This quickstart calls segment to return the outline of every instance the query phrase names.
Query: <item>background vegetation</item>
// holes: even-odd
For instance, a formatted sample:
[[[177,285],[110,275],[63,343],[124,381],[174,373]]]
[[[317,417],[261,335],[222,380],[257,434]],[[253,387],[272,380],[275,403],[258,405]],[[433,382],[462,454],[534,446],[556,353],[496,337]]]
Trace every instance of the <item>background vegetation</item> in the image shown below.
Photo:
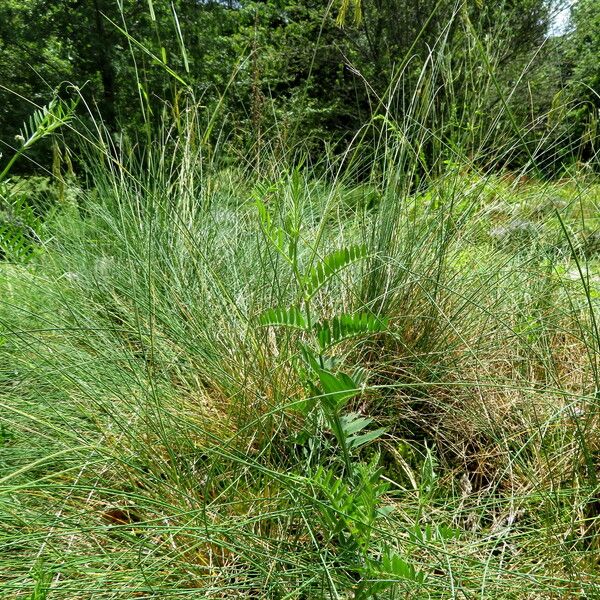
[[[600,513],[599,360],[600,237],[597,139],[600,4],[595,0],[578,0],[562,35],[548,35],[560,6],[543,1],[479,2],[344,0],[335,3],[66,0],[5,0],[0,7],[0,137],[4,147],[0,171],[0,596],[31,599],[204,598],[342,599],[357,598],[597,598]]]
[[[56,90],[67,96],[81,88],[88,114],[101,119],[112,134],[127,135],[139,141],[164,117],[165,109],[176,121],[182,97],[191,91],[203,108],[206,118],[219,123],[211,138],[226,136],[230,153],[248,157],[258,145],[279,143],[286,152],[301,143],[316,156],[327,148],[342,150],[371,117],[382,113],[397,120],[408,112],[413,94],[419,93],[423,67],[429,67],[428,84],[436,88],[435,105],[428,118],[441,143],[459,145],[465,151],[482,151],[482,144],[498,160],[498,148],[518,125],[523,139],[532,149],[543,143],[547,153],[542,166],[555,171],[580,158],[587,160],[594,154],[598,102],[598,8],[595,0],[581,0],[573,5],[571,22],[561,35],[547,37],[556,14],[566,6],[543,0],[514,0],[498,3],[431,0],[416,3],[403,0],[341,0],[326,7],[322,2],[277,0],[239,2],[183,0],[150,2],[106,0],[6,0],[0,9],[1,140],[8,150],[33,104],[45,104]],[[489,119],[497,119],[495,136],[486,140]],[[513,167],[530,157],[509,155]]]

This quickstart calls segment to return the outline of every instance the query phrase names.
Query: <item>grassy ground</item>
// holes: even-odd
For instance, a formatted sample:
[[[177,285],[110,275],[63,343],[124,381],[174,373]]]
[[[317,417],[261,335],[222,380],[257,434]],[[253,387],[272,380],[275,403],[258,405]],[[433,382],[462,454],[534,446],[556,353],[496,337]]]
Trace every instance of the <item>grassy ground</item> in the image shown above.
[[[553,183],[517,176],[488,175],[450,165],[442,177],[404,181],[400,163],[389,160],[361,182],[275,166],[261,178],[235,169],[200,167],[188,150],[147,156],[147,162],[92,163],[88,188],[78,190],[43,224],[43,247],[28,262],[0,263],[0,595],[4,598],[516,598],[600,598],[599,552],[598,328],[600,187],[580,174]]]

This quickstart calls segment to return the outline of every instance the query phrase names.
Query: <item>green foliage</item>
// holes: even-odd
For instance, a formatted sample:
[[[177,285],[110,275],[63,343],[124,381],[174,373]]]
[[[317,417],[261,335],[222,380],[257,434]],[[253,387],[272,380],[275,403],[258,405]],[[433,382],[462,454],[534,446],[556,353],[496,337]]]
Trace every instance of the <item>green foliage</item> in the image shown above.
[[[370,598],[392,585],[393,581],[389,581],[388,560],[382,559],[382,570],[370,557],[373,544],[373,533],[378,521],[386,517],[393,508],[381,505],[389,486],[381,480],[381,470],[377,465],[379,458],[376,456],[371,463],[359,463],[352,478],[346,481],[332,471],[319,467],[312,477],[312,485],[320,490],[318,512],[324,534],[338,545],[340,557],[344,562],[345,569],[354,580],[359,579],[354,587],[355,598]],[[401,573],[397,559],[395,565],[390,563],[397,578],[410,578],[415,582],[422,583],[424,577],[406,562]],[[385,549],[384,556],[391,554],[391,550]],[[388,579],[386,583],[381,582]]]
[[[352,138],[379,135],[363,128],[374,114],[401,124],[414,109],[420,93],[437,95],[421,124],[438,132],[420,151],[425,163],[444,150],[453,159],[451,152],[469,140],[469,152],[485,149],[487,159],[496,157],[516,135],[515,126],[531,132],[531,142],[548,153],[547,163],[568,162],[578,150],[574,130],[569,135],[569,150],[551,158],[557,136],[556,125],[544,121],[547,114],[559,115],[553,102],[565,88],[564,65],[557,64],[554,42],[544,44],[552,7],[546,0],[521,0],[509,3],[429,1],[416,5],[406,0],[339,1],[327,6],[313,0],[289,1],[197,2],[160,0],[142,5],[104,0],[73,4],[64,0],[9,0],[0,7],[0,22],[12,24],[0,27],[0,42],[7,50],[0,66],[6,99],[16,110],[0,112],[0,137],[8,144],[28,110],[25,98],[40,103],[47,85],[57,89],[65,80],[75,83],[95,119],[101,118],[112,133],[122,131],[132,139],[147,139],[150,129],[167,117],[182,127],[186,99],[192,94],[201,107],[195,118],[212,123],[205,141],[209,146],[223,139],[230,162],[247,152],[256,158],[264,147],[274,147],[282,155],[301,149],[317,160],[323,150],[344,152]],[[567,55],[580,66],[568,69],[568,78],[595,89],[590,69],[593,48],[586,49],[586,26],[593,28],[593,20],[582,15],[580,33],[572,37]],[[569,121],[582,120],[580,105],[569,108]],[[424,69],[431,71],[432,83],[426,85],[421,75]],[[576,13],[584,15],[589,0],[581,3]],[[14,64],[31,65],[31,69],[14,70]],[[520,155],[511,158],[513,165],[527,159]],[[591,120],[586,135],[593,136]],[[9,97],[9,88],[21,95]],[[485,117],[496,114],[494,124]],[[502,96],[511,100],[504,106]]]
[[[358,460],[358,449],[379,439],[386,429],[368,429],[375,419],[346,411],[347,404],[361,392],[359,383],[338,368],[333,369],[325,366],[336,362],[333,356],[326,356],[325,352],[344,340],[384,331],[386,321],[368,313],[340,314],[313,324],[313,302],[317,292],[355,262],[367,256],[367,246],[357,245],[341,248],[327,254],[313,265],[306,274],[302,272],[299,262],[300,221],[287,221],[285,228],[276,227],[263,202],[256,201],[257,208],[265,237],[290,264],[296,279],[297,291],[303,300],[303,310],[297,306],[269,309],[260,316],[259,321],[263,326],[275,326],[301,330],[303,339],[298,345],[303,362],[297,373],[305,385],[307,397],[305,407],[315,407],[327,424],[337,443],[343,467],[343,477],[339,475],[339,467],[328,469],[319,466],[311,479],[311,486],[317,486],[325,496],[317,505],[323,529],[338,542],[340,554],[351,567],[350,571],[360,572],[361,565],[367,561],[374,521],[380,516],[380,504],[389,486],[381,482],[377,456],[368,465]],[[309,433],[309,445],[320,434],[317,428]]]
[[[79,210],[63,204],[42,225],[45,253],[26,264],[0,264],[0,437],[1,595],[30,594],[39,578],[31,568],[41,558],[53,585],[38,584],[39,593],[62,599],[89,594],[104,600],[126,593],[159,598],[174,594],[253,598],[446,598],[460,587],[466,595],[506,599],[593,594],[597,577],[597,544],[589,529],[595,521],[595,394],[597,265],[579,247],[581,231],[595,228],[599,190],[584,179],[551,184],[465,170],[470,163],[447,165],[444,177],[399,184],[396,167],[373,164],[372,181],[382,181],[376,205],[349,207],[345,191],[356,192],[333,165],[329,178],[260,158],[269,177],[257,184],[255,171],[224,170],[195,159],[194,133],[182,155],[172,156],[169,143],[157,143],[149,156],[123,153],[121,165],[91,151],[88,186],[80,191]],[[524,249],[492,242],[491,229],[518,217],[536,222],[540,239]],[[399,138],[391,135],[385,158],[410,167],[420,158],[394,146]]]
[[[321,287],[337,273],[355,261],[365,258],[367,251],[366,245],[355,245],[350,247],[336,250],[327,255],[313,267],[310,272],[305,278],[306,292],[309,298],[315,295]]]
[[[19,146],[11,158],[0,172],[0,185],[6,179],[12,167],[17,160],[37,143],[53,134],[59,129],[65,126],[71,121],[77,104],[76,100],[67,104],[58,98],[53,98],[49,104],[33,112],[22,128],[20,134],[16,136]]]
[[[348,472],[352,472],[351,452],[364,444],[377,438],[384,430],[358,435],[373,419],[360,419],[357,414],[342,414],[347,403],[359,393],[360,389],[352,377],[339,370],[333,371],[324,365],[335,362],[332,356],[325,356],[325,352],[344,340],[384,331],[386,321],[367,313],[341,314],[314,324],[312,302],[317,291],[354,262],[366,256],[366,246],[353,246],[339,249],[328,254],[314,265],[306,275],[302,273],[299,263],[298,247],[301,223],[288,221],[284,229],[274,225],[271,217],[262,201],[256,201],[260,222],[268,240],[274,247],[290,264],[295,275],[298,293],[302,299],[303,308],[296,306],[269,309],[260,315],[259,321],[262,326],[279,326],[301,330],[305,338],[299,345],[299,350],[304,360],[304,366],[300,375],[305,375],[307,391],[312,392],[310,400],[316,400],[342,452],[345,466]]]
[[[365,433],[360,433],[373,423],[373,418],[368,417],[364,417],[356,413],[349,413],[341,416],[341,429],[345,439],[345,443],[349,450],[354,450],[377,439],[385,432],[384,428],[369,431]]]
[[[312,477],[313,484],[319,487],[327,502],[321,509],[322,525],[324,531],[337,540],[344,550],[359,552],[363,560],[368,554],[372,541],[372,530],[377,520],[383,517],[388,512],[380,504],[389,486],[380,479],[381,471],[377,464],[377,456],[372,463],[361,463],[357,465],[353,480],[344,480],[332,471],[319,467]]]
[[[41,106],[37,79],[13,67],[27,60],[54,89],[62,79],[86,84],[78,107],[59,99],[34,114],[3,172],[0,233],[0,596],[62,599],[179,596],[330,600],[334,598],[500,598],[593,597],[597,592],[599,539],[597,424],[600,365],[598,239],[600,188],[592,178],[593,134],[582,146],[575,132],[584,120],[568,99],[565,38],[536,51],[547,27],[548,3],[533,0],[505,3],[391,2],[254,2],[6,0],[0,8],[0,76]],[[18,158],[39,159],[48,139],[53,141],[55,180],[13,178]],[[10,144],[23,108],[16,99],[13,111],[0,107],[0,133]],[[550,183],[540,175],[587,158],[591,162]],[[56,144],[59,131],[73,147],[67,152]],[[60,98],[76,90],[59,87]]]
[[[315,324],[314,328],[321,352],[324,352],[339,342],[355,337],[384,331],[386,326],[386,320],[369,313],[363,312],[362,313],[346,314],[341,314]]]
[[[573,4],[571,11],[571,28],[563,37],[561,49],[563,58],[563,70],[569,74],[569,84],[564,94],[572,99],[564,117],[569,128],[567,140],[572,145],[577,143],[579,159],[589,160],[597,155],[598,149],[597,141],[599,132],[598,128],[600,105],[600,97],[598,93],[600,86],[600,71],[597,58],[600,51],[600,3],[596,0],[582,0]]]
[[[18,197],[11,200],[5,211],[0,211],[0,258],[13,262],[25,262],[32,259],[41,251],[40,236],[43,225],[42,219],[37,215],[31,205],[22,197]]]
[[[281,308],[270,309],[260,316],[260,321],[261,325],[270,326],[277,326],[275,325],[297,328],[302,330],[306,330],[306,323],[303,315],[300,309],[296,307],[290,307],[285,309]]]
[[[371,567],[371,571],[367,572],[369,577],[377,577],[370,588],[370,593],[380,594],[396,584],[401,584],[409,582],[422,587],[426,582],[426,578],[424,573],[416,569],[409,561],[397,554],[392,552],[387,552],[383,557],[380,564],[375,567]]]
[[[72,102],[68,105],[56,98],[46,106],[34,112],[22,129],[19,138],[20,146],[0,172],[0,259],[6,259],[12,262],[22,262],[31,258],[39,252],[40,234],[42,223],[39,207],[14,185],[8,185],[7,178],[11,169],[17,160],[39,142],[50,136],[69,123],[72,118],[77,102]]]

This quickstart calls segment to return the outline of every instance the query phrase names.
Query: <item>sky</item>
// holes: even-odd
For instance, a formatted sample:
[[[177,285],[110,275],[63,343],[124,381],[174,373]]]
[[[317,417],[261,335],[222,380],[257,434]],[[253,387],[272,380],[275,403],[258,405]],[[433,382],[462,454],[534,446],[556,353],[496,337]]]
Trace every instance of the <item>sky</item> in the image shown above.
[[[570,0],[562,3],[562,7],[556,13],[552,24],[550,30],[550,35],[555,36],[560,35],[564,33],[568,27],[568,23],[570,14],[571,7],[575,4],[577,0]]]

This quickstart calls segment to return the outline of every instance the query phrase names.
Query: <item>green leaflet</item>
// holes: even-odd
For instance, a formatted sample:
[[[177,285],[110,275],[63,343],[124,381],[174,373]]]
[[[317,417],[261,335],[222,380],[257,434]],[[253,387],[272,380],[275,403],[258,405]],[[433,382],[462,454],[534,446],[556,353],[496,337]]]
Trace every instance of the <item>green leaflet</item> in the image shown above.
[[[416,570],[412,565],[397,554],[392,552],[384,554],[381,566],[384,574],[389,575],[398,580],[407,580],[423,584],[425,580],[425,573]]]
[[[344,314],[336,315],[332,319],[324,320],[315,325],[315,331],[321,350],[324,350],[333,345],[345,339],[366,334],[379,332],[385,329],[387,321],[372,314],[364,313]]]
[[[332,410],[337,411],[350,399],[358,393],[359,389],[351,377],[342,372],[335,374],[323,369],[318,369],[317,372],[323,393],[322,397],[322,401],[324,405]]]
[[[363,433],[360,433],[374,421],[369,417],[363,417],[356,413],[349,413],[341,417],[341,422],[342,430],[345,436],[345,441],[348,448],[352,450],[360,447],[380,437],[386,430],[381,428]]]
[[[307,327],[305,319],[302,313],[298,307],[290,307],[286,308],[271,308],[264,312],[259,318],[260,324],[264,326],[282,326],[305,330]]]
[[[313,296],[331,277],[344,268],[354,262],[367,256],[367,249],[365,245],[354,245],[339,249],[325,256],[323,260],[313,267],[305,278],[306,293],[309,298]]]

